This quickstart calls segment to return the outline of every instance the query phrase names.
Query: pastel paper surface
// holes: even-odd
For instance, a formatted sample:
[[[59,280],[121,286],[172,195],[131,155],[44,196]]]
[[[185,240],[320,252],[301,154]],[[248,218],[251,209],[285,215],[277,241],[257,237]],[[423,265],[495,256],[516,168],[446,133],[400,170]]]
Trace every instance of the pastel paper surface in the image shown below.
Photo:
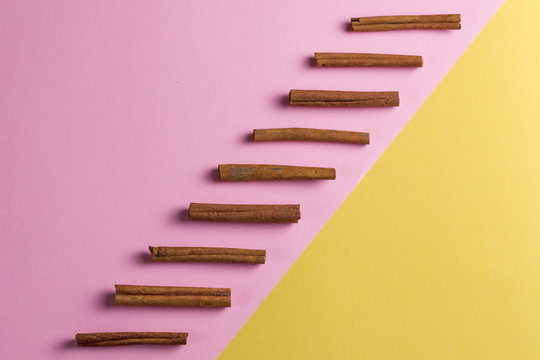
[[[364,3],[349,0],[338,3],[302,1],[156,2],[138,1],[5,1],[1,4],[2,19],[0,59],[0,139],[1,149],[0,199],[1,203],[0,234],[6,252],[0,265],[1,293],[0,357],[71,359],[172,358],[211,359],[216,357],[267,295],[499,7],[502,1],[383,1]],[[232,309],[193,309],[114,307],[110,301],[114,283],[222,287],[232,287]],[[302,218],[299,224],[271,225],[189,223],[183,211],[191,201],[235,203],[301,203]],[[219,163],[260,163],[336,167],[338,180],[331,182],[216,183],[214,170]],[[400,90],[400,107],[391,109],[310,109],[285,107],[284,100],[290,88],[341,90]],[[217,246],[267,249],[267,264],[257,266],[213,264],[148,264],[147,246]],[[346,24],[351,16],[461,12],[462,31],[410,31],[362,34],[346,32]],[[189,331],[188,346],[99,349],[73,349],[74,333],[99,331]],[[292,126],[364,131],[371,133],[370,146],[308,143],[249,143],[251,129]],[[316,69],[309,60],[315,51],[371,52],[423,55],[425,67],[417,69]]]
[[[540,229],[537,222],[540,211],[540,126],[539,89],[533,79],[540,78],[538,63],[540,43],[532,44],[531,38],[540,34],[540,23],[534,19],[540,10],[538,0],[513,0],[505,3],[332,217],[218,358],[222,360],[248,359],[255,354],[257,359],[383,359],[418,360],[446,359],[535,360],[540,358],[539,333],[540,268],[538,264]]]

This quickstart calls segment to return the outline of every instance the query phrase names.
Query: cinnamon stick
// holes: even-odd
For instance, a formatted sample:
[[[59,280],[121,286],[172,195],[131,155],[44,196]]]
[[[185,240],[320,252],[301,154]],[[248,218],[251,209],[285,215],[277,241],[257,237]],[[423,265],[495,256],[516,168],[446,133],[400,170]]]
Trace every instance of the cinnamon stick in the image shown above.
[[[219,165],[218,169],[220,181],[232,182],[237,181],[279,180],[334,180],[336,177],[336,172],[334,168],[308,167],[297,166],[275,165],[236,164],[228,164],[226,165]]]
[[[315,60],[318,67],[423,67],[423,60],[421,56],[409,55],[377,54],[365,53],[315,53]]]
[[[190,203],[188,215],[190,220],[222,222],[239,222],[262,223],[297,223],[301,216],[300,211],[300,205],[263,205],[241,204],[216,204]]]
[[[142,344],[183,345],[187,344],[188,333],[178,332],[105,332],[103,333],[82,333],[76,334],[75,338],[79,347],[86,346],[96,347],[109,346],[129,345]]]
[[[200,307],[231,307],[231,290],[227,288],[211,288],[189,287],[153,286],[121,285],[115,285],[116,290],[115,301],[115,305],[131,305],[154,306]]]
[[[293,106],[335,107],[387,107],[399,105],[399,95],[397,91],[379,92],[334,91],[324,90],[300,90],[292,89],[289,94],[289,104]]]
[[[352,31],[362,32],[375,31],[405,30],[416,29],[446,29],[457,30],[461,29],[461,18],[460,14],[446,14],[442,15],[419,15],[381,16],[369,17],[351,18],[351,25]]]
[[[278,128],[274,129],[255,129],[253,132],[253,139],[255,142],[268,141],[302,141],[325,142],[334,142],[360,144],[369,144],[370,140],[369,133],[348,131],[328,130],[305,128]]]
[[[266,252],[265,250],[229,248],[205,247],[154,247],[150,246],[149,249],[152,255],[152,262],[209,262],[240,263],[265,264]]]

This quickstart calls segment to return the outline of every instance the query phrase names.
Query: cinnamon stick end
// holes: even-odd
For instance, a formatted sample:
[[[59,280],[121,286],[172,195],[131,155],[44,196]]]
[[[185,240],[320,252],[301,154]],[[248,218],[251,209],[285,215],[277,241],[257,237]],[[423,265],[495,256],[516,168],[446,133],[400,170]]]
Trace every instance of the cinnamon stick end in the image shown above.
[[[319,53],[314,53],[314,58],[313,58],[315,63],[317,67],[324,67],[325,65],[325,63],[320,61],[319,55],[320,57]]]
[[[152,247],[154,246],[149,246],[149,250],[151,254],[151,262],[155,262],[157,261],[156,258],[158,254],[158,248]]]
[[[219,180],[222,181],[226,181],[226,178],[223,172],[223,168],[222,165],[218,165],[218,170]]]
[[[198,217],[194,216],[194,207],[197,206],[193,204],[195,203],[190,203],[188,210],[188,219],[191,220],[197,220],[197,218]]]

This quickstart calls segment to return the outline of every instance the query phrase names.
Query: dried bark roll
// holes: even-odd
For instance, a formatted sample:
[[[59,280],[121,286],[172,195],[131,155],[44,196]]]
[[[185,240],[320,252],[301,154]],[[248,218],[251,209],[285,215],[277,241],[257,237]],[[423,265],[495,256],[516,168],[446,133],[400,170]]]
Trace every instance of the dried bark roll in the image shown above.
[[[407,30],[416,29],[449,29],[458,30],[462,27],[460,23],[461,19],[460,14],[446,14],[442,15],[429,15],[381,16],[369,17],[351,18],[351,25],[352,31],[364,32],[373,31]]]
[[[231,290],[227,288],[210,288],[188,287],[154,286],[120,285],[115,285],[116,290],[115,301],[116,305],[166,306],[189,307],[231,307]]]
[[[399,95],[397,91],[377,92],[338,91],[322,90],[300,90],[292,89],[289,94],[289,104],[293,106],[335,107],[390,107],[399,105]]]
[[[152,255],[152,262],[209,262],[240,263],[265,264],[266,250],[227,248],[205,247],[154,247],[150,246],[149,249]]]
[[[315,60],[318,67],[423,67],[423,60],[421,56],[411,55],[376,54],[364,53],[315,53]]]
[[[297,223],[301,216],[300,211],[300,205],[263,205],[241,204],[215,204],[191,203],[189,209],[188,215],[190,220],[221,222],[238,222],[261,223]]]
[[[369,133],[361,132],[330,130],[303,128],[278,128],[274,129],[255,129],[253,132],[253,139],[255,142],[270,141],[301,141],[324,142],[334,142],[360,144],[369,144],[370,140]]]
[[[105,332],[103,333],[82,333],[76,334],[75,338],[78,346],[95,347],[129,345],[141,344],[176,345],[185,345],[187,342],[188,333],[172,332]]]
[[[237,181],[279,180],[334,180],[336,177],[336,172],[334,168],[309,167],[277,165],[237,164],[218,165],[219,177],[220,181],[230,182]]]

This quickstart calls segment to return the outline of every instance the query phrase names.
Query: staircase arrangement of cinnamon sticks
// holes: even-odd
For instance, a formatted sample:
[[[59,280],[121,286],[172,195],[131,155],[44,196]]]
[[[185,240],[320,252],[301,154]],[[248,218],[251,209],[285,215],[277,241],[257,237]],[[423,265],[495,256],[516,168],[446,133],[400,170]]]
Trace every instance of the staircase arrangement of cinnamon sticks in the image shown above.
[[[348,131],[330,130],[303,128],[278,128],[274,129],[255,129],[253,132],[253,141],[257,142],[270,141],[299,141],[322,142],[332,142],[358,144],[369,144],[370,140],[369,133]]]
[[[78,347],[96,347],[111,346],[132,345],[143,344],[166,345],[185,345],[187,342],[188,333],[182,332],[105,332],[101,333],[77,333],[75,337]]]
[[[289,93],[289,105],[294,106],[331,107],[390,107],[399,105],[399,95],[397,91],[372,92],[352,91],[315,90],[302,90],[292,89]]]
[[[364,53],[315,53],[315,62],[318,67],[423,67],[423,60],[421,56],[411,55],[376,54]]]
[[[247,204],[218,204],[196,203],[191,203],[189,207],[188,214],[190,220],[218,222],[236,222],[259,223],[297,223],[301,216],[300,211],[300,205],[269,205]]]
[[[149,246],[152,262],[210,262],[233,263],[260,264],[264,264],[266,259],[266,250],[245,249],[231,248],[205,247],[155,247]]]
[[[115,304],[135,306],[216,307],[231,307],[231,289],[223,288],[122,285],[115,285]],[[299,205],[210,204],[206,203],[191,203],[188,212],[189,219],[199,221],[253,223],[297,223],[301,216]],[[294,106],[335,107],[391,107],[399,105],[399,93],[395,91],[365,92],[355,91],[313,90],[293,90],[289,94],[289,105]],[[266,260],[266,250],[210,247],[150,247],[152,262],[240,263],[251,264],[264,264]],[[219,181],[294,180],[334,180],[336,176],[335,168],[310,167],[278,165],[243,164],[218,165]],[[351,18],[351,30],[358,32],[421,29],[461,29],[461,17],[458,13],[449,15],[383,16]],[[253,142],[282,141],[333,142],[365,145],[370,143],[370,134],[363,132],[301,128],[253,129]],[[78,346],[90,346],[94,347],[145,344],[186,345],[188,333],[164,332],[104,332],[100,333],[80,333],[75,336]],[[314,53],[317,67],[423,67],[422,56],[361,53]]]
[[[227,288],[180,287],[166,286],[149,286],[127,285],[115,285],[116,292],[115,297],[115,305],[146,306],[165,306],[188,307],[231,307],[231,289]]]
[[[308,167],[280,165],[266,165],[244,164],[228,164],[218,166],[219,177],[220,181],[247,181],[270,180],[334,180],[336,177],[336,172],[334,168]]]
[[[351,18],[351,30],[357,32],[384,31],[397,30],[410,30],[414,29],[423,30],[427,29],[432,30],[442,29],[457,30],[461,29],[461,18],[460,14],[446,14],[442,15],[411,15],[389,16],[381,16],[367,17]]]

